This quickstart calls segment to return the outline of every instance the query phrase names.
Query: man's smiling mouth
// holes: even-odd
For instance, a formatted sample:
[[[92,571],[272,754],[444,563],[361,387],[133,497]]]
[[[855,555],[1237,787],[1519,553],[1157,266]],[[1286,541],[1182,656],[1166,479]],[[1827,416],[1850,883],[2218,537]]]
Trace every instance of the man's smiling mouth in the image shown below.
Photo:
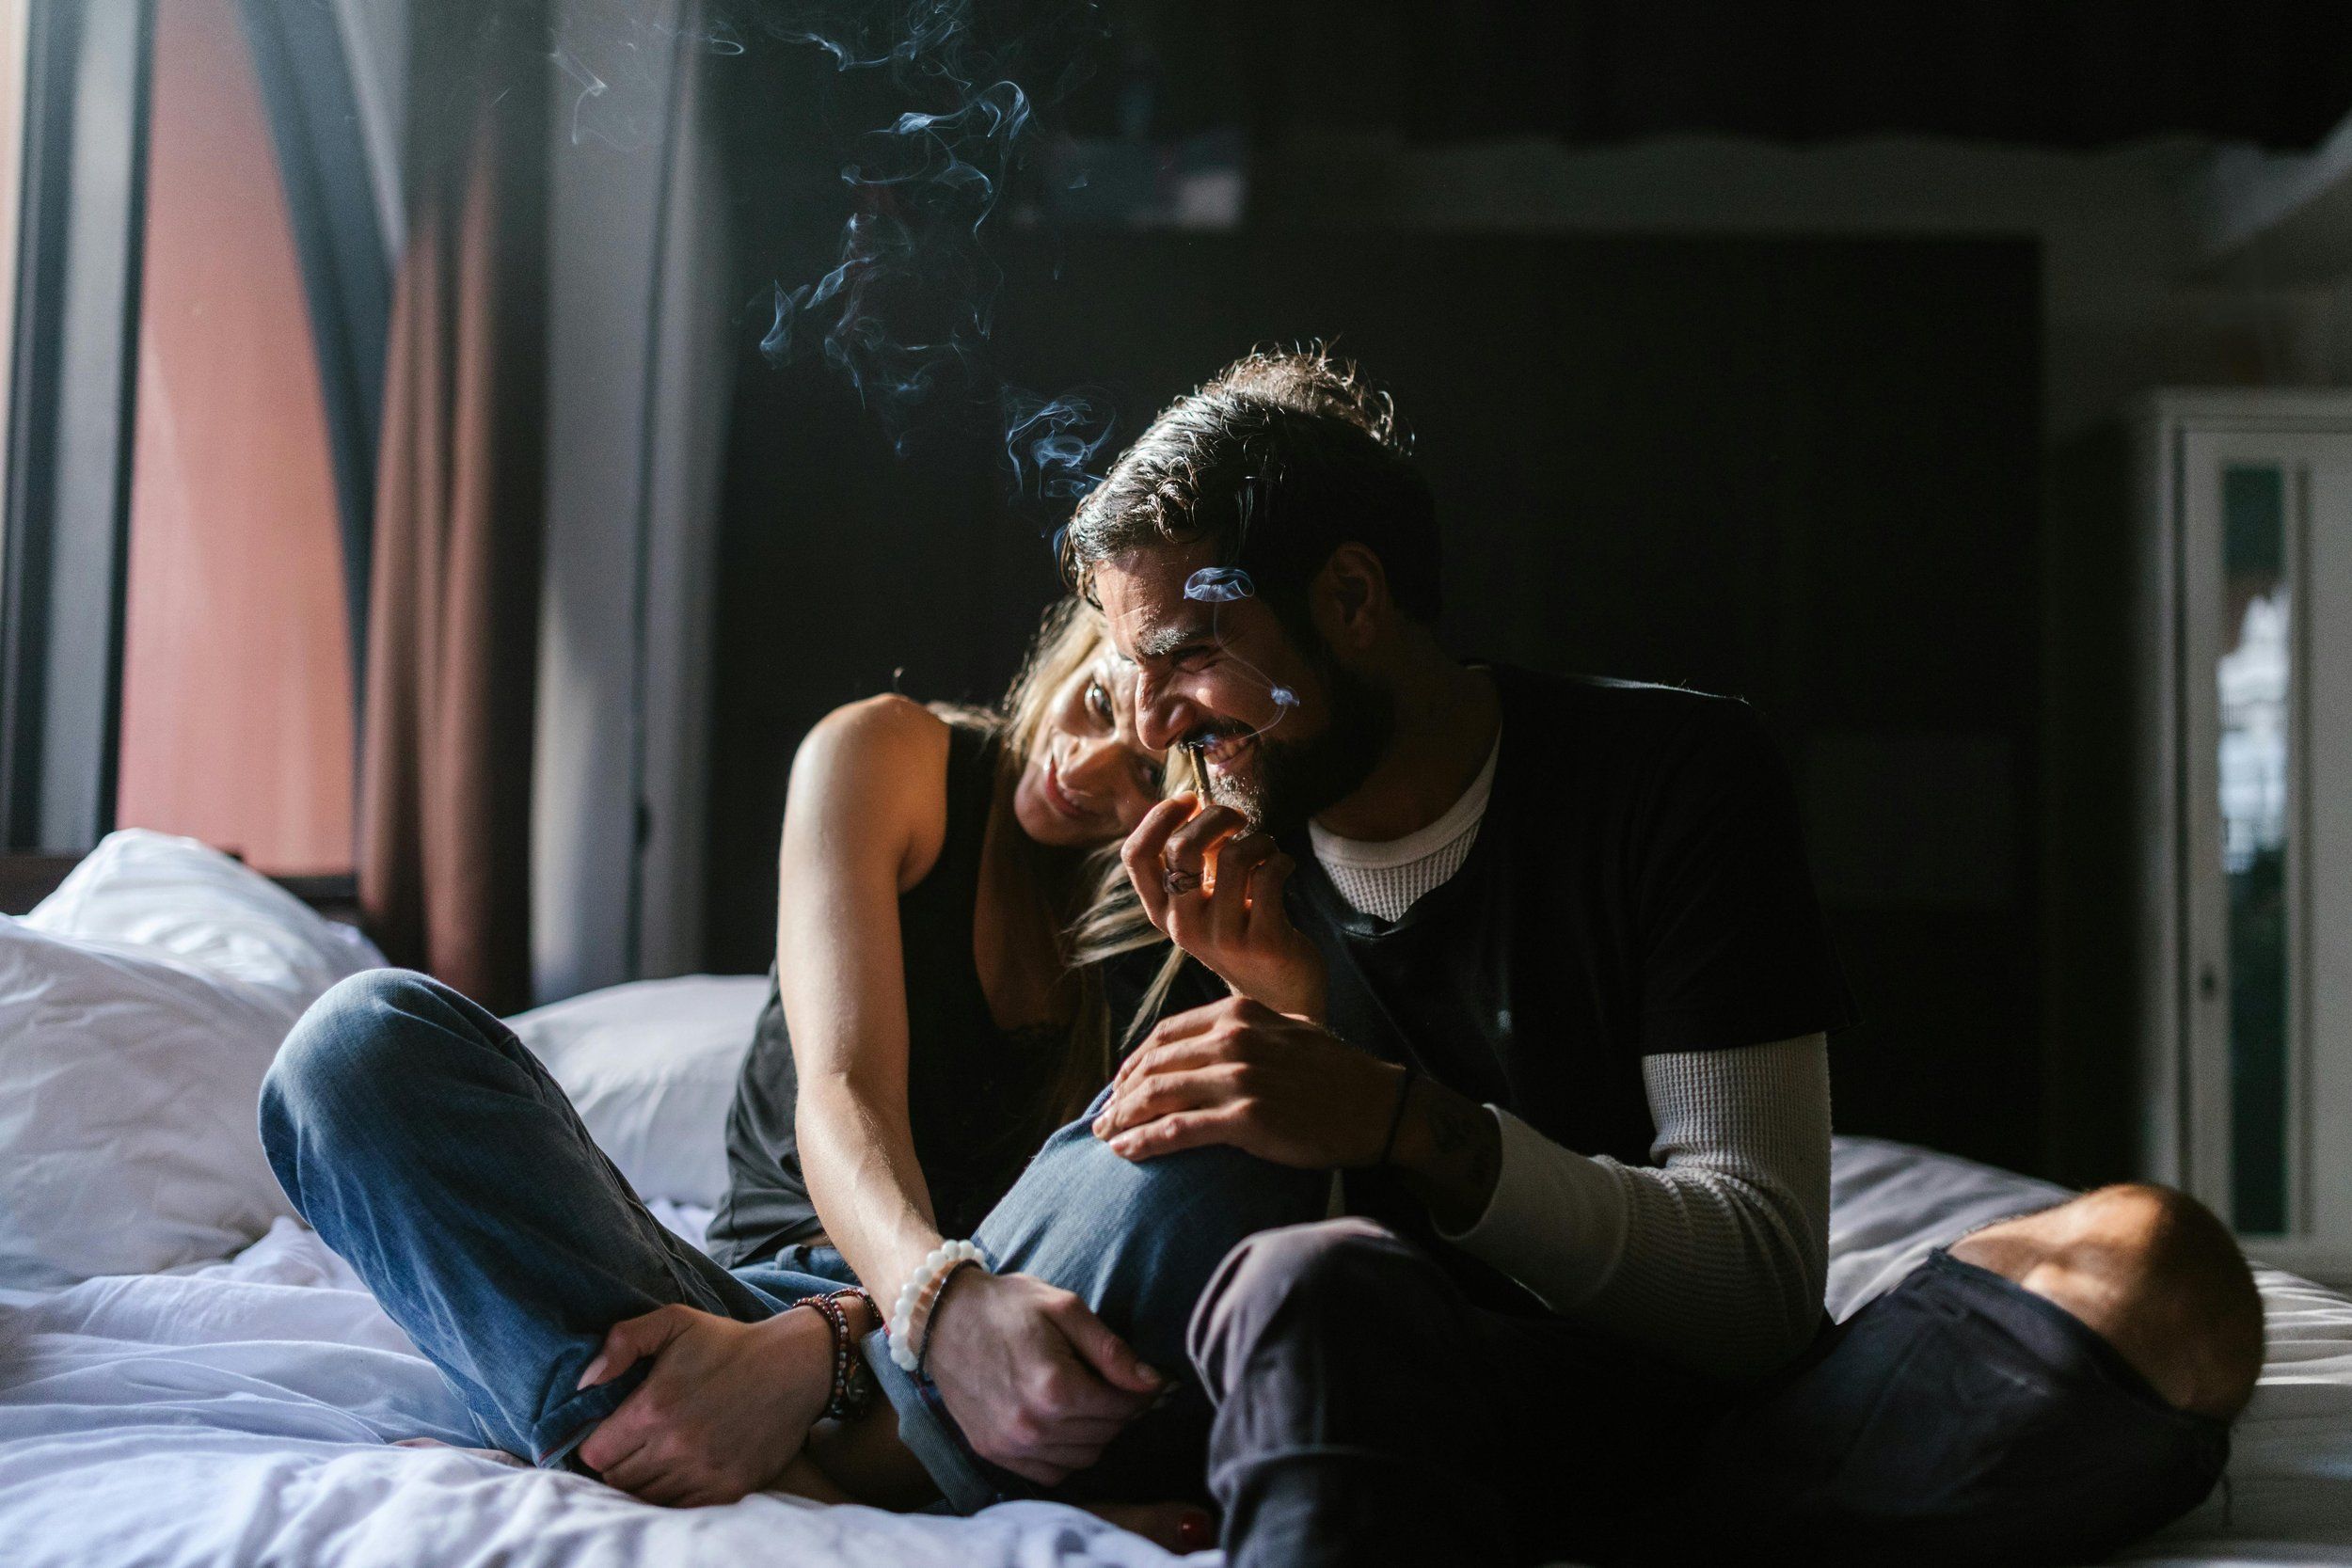
[[[1184,744],[1207,768],[1218,772],[1230,772],[1253,746],[1257,737],[1254,732],[1245,730],[1206,735],[1188,739]]]

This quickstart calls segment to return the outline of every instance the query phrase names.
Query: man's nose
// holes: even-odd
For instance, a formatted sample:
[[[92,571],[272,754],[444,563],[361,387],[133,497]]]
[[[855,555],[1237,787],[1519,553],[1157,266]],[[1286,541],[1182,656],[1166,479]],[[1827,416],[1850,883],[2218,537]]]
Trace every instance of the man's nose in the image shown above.
[[[1135,725],[1137,737],[1148,750],[1164,752],[1171,750],[1197,722],[1194,705],[1167,684],[1147,674],[1138,677],[1135,694]]]

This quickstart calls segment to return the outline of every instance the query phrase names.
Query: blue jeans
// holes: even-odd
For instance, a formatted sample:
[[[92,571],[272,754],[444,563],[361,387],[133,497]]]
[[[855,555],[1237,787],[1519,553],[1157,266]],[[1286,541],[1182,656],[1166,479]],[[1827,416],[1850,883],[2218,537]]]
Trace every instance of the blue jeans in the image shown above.
[[[803,1247],[729,1271],[660,1226],[598,1148],[553,1079],[497,1018],[436,980],[386,969],[345,979],[318,1001],[290,1033],[262,1086],[260,1117],[262,1147],[295,1210],[353,1266],[389,1313],[452,1383],[491,1444],[542,1465],[561,1464],[643,1377],[643,1368],[583,1391],[574,1384],[613,1323],[677,1302],[749,1323],[855,1279],[837,1252]],[[996,1271],[1026,1273],[1076,1293],[1151,1364],[1173,1378],[1186,1373],[1185,1327],[1195,1304],[1225,1254],[1255,1231],[1321,1217],[1327,1190],[1323,1173],[1286,1170],[1227,1148],[1200,1149],[1136,1165],[1114,1155],[1080,1120],[1056,1132],[973,1237]],[[1187,1377],[1171,1397],[1127,1431],[1075,1489],[1079,1495],[1177,1496],[1199,1491],[1210,1407]],[[864,1349],[899,1417],[899,1434],[956,1508],[967,1512],[1031,1489],[973,1455],[930,1382],[891,1363],[878,1331]]]

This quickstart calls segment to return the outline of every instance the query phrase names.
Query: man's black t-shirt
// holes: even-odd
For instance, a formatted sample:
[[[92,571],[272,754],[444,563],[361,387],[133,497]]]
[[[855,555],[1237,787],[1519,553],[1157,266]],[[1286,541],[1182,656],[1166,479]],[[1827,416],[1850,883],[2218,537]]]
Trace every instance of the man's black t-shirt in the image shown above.
[[[1854,1021],[1851,1002],[1812,886],[1788,776],[1756,714],[1740,701],[1669,688],[1585,677],[1554,677],[1495,666],[1502,735],[1491,795],[1474,846],[1457,873],[1391,925],[1347,906],[1302,842],[1291,907],[1329,963],[1329,1024],[1340,1037],[1392,1060],[1408,1061],[1460,1093],[1504,1107],[1569,1149],[1647,1165],[1655,1133],[1640,1069],[1643,1056],[1752,1046],[1841,1027]]]

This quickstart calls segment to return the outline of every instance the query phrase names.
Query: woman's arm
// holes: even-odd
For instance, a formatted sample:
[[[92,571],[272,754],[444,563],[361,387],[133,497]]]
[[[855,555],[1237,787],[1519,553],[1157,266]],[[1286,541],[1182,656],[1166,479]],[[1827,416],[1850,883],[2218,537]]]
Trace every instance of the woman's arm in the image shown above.
[[[799,1084],[795,1124],[803,1177],[829,1238],[877,1297],[886,1302],[942,1239],[913,1142],[908,1104],[909,1027],[898,897],[930,871],[946,835],[946,725],[904,699],[878,698],[835,712],[810,733],[794,764],[783,833],[777,971]],[[1074,1294],[1025,1276],[966,1272],[932,1312],[926,1368],[974,1449],[1000,1466],[1046,1485],[1091,1464],[1110,1438],[1159,1391],[1159,1380]]]
[[[928,874],[945,838],[946,724],[903,698],[882,697],[840,708],[811,730],[793,764],[782,836],[777,938],[779,985],[799,1081],[796,1131],[803,1178],[831,1241],[878,1294],[894,1290],[939,1242],[930,1195],[913,1146],[907,1093],[909,1050],[906,987],[898,909],[899,895]]]
[[[905,1107],[907,1029],[897,913],[898,887],[927,869],[944,832],[944,725],[914,705],[884,698],[840,710],[817,726],[796,758],[785,821],[779,935],[780,983],[801,1081],[796,1121],[811,1196],[859,1269],[883,1269],[929,1230],[929,1200],[912,1148]],[[612,1483],[649,1500],[678,1505],[726,1502],[781,1480],[803,1488],[825,1484],[803,1449],[827,1401],[833,1348],[830,1327],[814,1312],[786,1311],[750,1324],[675,1303],[612,1325],[579,1385],[587,1388],[644,1363],[645,1378],[580,1445],[579,1457]]]

